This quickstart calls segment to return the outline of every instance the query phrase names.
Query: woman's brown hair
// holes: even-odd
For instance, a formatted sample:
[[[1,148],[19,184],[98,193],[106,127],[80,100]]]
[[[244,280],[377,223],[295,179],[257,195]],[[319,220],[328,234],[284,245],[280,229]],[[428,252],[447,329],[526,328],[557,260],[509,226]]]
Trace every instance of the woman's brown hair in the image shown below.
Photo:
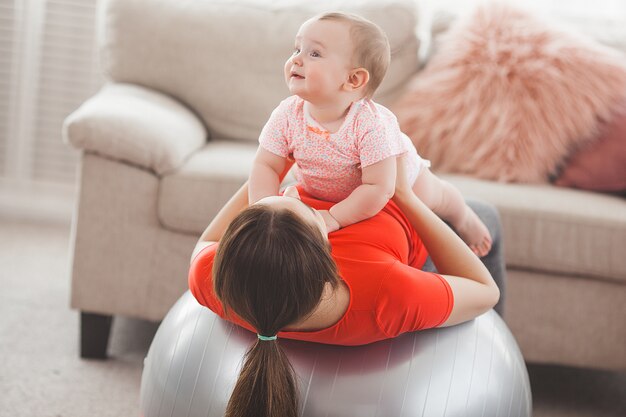
[[[213,266],[213,278],[215,294],[219,298],[228,314],[231,310],[256,329],[260,335],[271,336],[308,316],[319,303],[326,283],[336,287],[338,283],[336,265],[331,256],[329,244],[323,237],[319,229],[308,223],[288,209],[275,209],[269,206],[254,205],[241,212],[231,223],[220,242]],[[257,341],[245,354],[243,366],[228,404],[225,417],[296,417],[298,413],[298,391],[294,371],[278,341]]]

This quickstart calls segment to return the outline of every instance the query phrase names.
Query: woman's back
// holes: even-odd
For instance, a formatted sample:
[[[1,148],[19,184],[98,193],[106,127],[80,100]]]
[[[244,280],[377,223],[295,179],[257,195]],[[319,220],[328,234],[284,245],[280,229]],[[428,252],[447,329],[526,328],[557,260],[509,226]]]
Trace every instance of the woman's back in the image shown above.
[[[452,308],[453,296],[445,280],[438,275],[419,271],[428,253],[406,218],[394,203],[390,203],[377,216],[333,233],[329,237],[333,257],[337,265],[338,272],[350,291],[348,311],[334,325],[317,331],[279,332],[278,337],[342,345],[361,345],[396,336],[405,332],[438,326],[446,320]],[[253,331],[253,327],[231,312],[228,318],[214,293],[211,272],[217,244],[205,249],[196,256],[190,268],[189,283],[192,292],[201,304],[205,305],[219,315]],[[302,201],[316,209],[325,209],[328,204],[302,194]]]

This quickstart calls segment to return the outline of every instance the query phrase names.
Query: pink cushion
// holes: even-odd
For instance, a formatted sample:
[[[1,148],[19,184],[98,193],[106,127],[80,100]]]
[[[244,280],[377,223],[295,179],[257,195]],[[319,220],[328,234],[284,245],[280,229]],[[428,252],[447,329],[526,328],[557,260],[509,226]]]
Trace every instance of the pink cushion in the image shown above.
[[[621,111],[602,129],[601,134],[595,141],[574,154],[568,162],[561,174],[554,183],[557,185],[571,187],[594,191],[600,191],[619,192],[626,191],[626,111]]]
[[[495,3],[480,7],[467,19],[459,21],[446,36],[425,69],[414,78],[405,95],[392,107],[404,131],[413,141],[419,153],[431,161],[435,171],[462,173],[489,180],[524,182],[546,182],[568,154],[598,132],[598,119],[608,119],[626,88],[626,65],[624,56],[615,51],[558,30],[528,13],[519,11],[509,5]]]

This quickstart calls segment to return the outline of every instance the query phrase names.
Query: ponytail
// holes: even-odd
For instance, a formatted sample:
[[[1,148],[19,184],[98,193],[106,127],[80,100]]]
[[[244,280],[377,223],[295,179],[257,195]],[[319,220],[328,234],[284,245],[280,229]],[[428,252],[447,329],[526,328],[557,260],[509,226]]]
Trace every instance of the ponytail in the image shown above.
[[[313,311],[319,303],[326,284],[336,287],[339,281],[335,262],[331,256],[330,247],[318,229],[287,209],[276,209],[262,205],[253,205],[240,213],[230,224],[220,242],[213,265],[213,277],[214,291],[228,315],[231,310],[257,330],[262,335],[246,353],[243,365],[227,407],[225,417],[298,417],[298,390],[294,369],[279,344],[273,337],[280,331],[301,320]]]
[[[298,395],[294,369],[277,341],[258,341],[248,350],[244,358],[244,363],[227,406],[225,417],[298,417]]]

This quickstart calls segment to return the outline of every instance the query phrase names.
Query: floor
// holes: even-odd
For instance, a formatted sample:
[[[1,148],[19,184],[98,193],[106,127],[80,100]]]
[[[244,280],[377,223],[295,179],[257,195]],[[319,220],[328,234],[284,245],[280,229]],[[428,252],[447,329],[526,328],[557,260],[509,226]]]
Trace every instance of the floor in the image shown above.
[[[28,222],[18,222],[0,218],[0,345],[0,417],[83,417],[87,416],[122,417],[139,416],[139,391],[143,360],[157,327],[154,323],[121,318],[114,322],[110,347],[111,358],[105,362],[78,359],[78,314],[69,309],[69,227],[65,225]],[[615,373],[531,364],[528,368],[531,382],[535,417],[626,417],[626,373]]]

